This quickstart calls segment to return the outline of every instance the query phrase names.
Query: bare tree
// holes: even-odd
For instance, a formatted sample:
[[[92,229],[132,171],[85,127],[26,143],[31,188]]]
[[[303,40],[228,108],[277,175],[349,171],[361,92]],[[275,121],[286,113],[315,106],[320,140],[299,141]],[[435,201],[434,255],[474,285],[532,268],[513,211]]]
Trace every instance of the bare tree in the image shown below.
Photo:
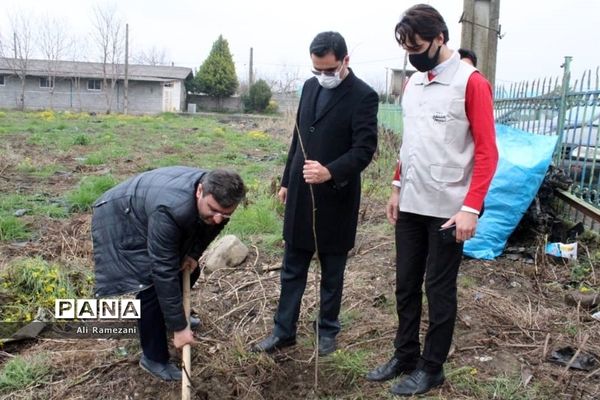
[[[112,103],[116,85],[120,75],[119,66],[119,61],[122,60],[124,53],[124,24],[117,15],[116,5],[106,5],[102,7],[99,5],[94,8],[93,29],[92,38],[100,53],[100,57],[102,65],[103,89],[106,99],[106,113],[109,114],[112,110]]]
[[[268,83],[273,93],[291,93],[296,92],[298,88],[302,83],[299,69],[292,70],[284,67],[283,69],[277,77],[269,79],[265,79]]]
[[[94,44],[89,40],[76,40],[74,36],[70,50],[70,54],[67,56],[70,61],[87,62],[98,61],[98,59],[90,56],[93,52]],[[79,112],[83,111],[82,91],[81,89],[82,79],[79,71],[80,67],[79,64],[73,64],[73,71],[72,82],[76,95],[76,100]]]
[[[134,57],[134,63],[144,65],[160,66],[161,65],[168,65],[168,63],[165,48],[160,49],[153,45],[150,49],[144,50],[139,51]]]
[[[60,61],[66,58],[71,53],[73,46],[73,40],[68,34],[68,26],[66,21],[48,17],[47,15],[40,20],[38,35],[38,46],[45,61],[50,93],[50,108],[53,109],[53,98],[55,89],[55,85],[60,66]]]
[[[9,15],[10,26],[9,35],[5,38],[0,47],[1,55],[9,67],[20,80],[21,86],[20,94],[16,98],[16,107],[23,111],[25,107],[25,89],[26,77],[28,70],[28,66],[33,50],[32,35],[30,22],[30,18],[21,13]]]

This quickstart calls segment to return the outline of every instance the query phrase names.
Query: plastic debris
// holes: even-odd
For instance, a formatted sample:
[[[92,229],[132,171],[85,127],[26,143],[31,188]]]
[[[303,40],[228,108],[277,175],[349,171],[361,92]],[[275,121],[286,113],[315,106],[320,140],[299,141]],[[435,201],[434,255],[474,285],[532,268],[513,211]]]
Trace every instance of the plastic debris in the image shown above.
[[[115,351],[116,355],[120,357],[124,357],[128,356],[128,351],[126,347],[120,346],[115,349]]]
[[[31,211],[28,209],[19,209],[14,212],[14,216],[18,217],[22,217],[23,216],[29,211]]]
[[[580,352],[569,366],[568,368],[589,371],[596,369],[600,364],[600,362],[597,356],[593,354],[584,352]],[[561,365],[567,366],[577,351],[572,346],[567,346],[554,351],[553,351],[548,360],[550,362]]]
[[[545,253],[552,256],[560,257],[574,260],[577,259],[577,242],[567,244],[561,243],[548,243],[546,246]]]
[[[23,326],[18,326],[22,324],[4,324],[2,331],[0,334],[0,348],[3,344],[37,338],[47,325],[47,323],[35,320],[30,322]],[[11,336],[6,335],[6,330],[15,330],[13,329],[18,329],[10,335]]]
[[[521,370],[521,380],[523,384],[524,388],[525,387],[529,384],[533,377],[533,372],[531,368],[522,365]]]

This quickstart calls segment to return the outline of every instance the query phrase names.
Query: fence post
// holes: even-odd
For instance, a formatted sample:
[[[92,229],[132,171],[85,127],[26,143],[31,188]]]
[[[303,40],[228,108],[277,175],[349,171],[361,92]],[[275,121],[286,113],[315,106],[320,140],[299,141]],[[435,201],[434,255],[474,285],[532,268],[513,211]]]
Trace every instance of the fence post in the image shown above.
[[[559,136],[554,156],[555,164],[559,166],[562,156],[562,147],[563,149],[562,140],[567,107],[566,104],[566,97],[569,90],[570,80],[570,64],[572,60],[572,56],[564,56],[564,62],[561,66],[563,69],[563,74],[561,88],[559,110],[557,125],[557,131]]]

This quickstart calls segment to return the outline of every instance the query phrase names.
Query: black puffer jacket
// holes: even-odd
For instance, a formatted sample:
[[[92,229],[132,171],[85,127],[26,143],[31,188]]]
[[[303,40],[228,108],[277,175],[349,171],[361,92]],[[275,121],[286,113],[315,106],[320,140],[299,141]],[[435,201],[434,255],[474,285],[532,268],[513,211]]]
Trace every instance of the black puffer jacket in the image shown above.
[[[186,322],[183,310],[179,271],[184,255],[197,259],[226,224],[212,226],[206,224],[199,218],[195,193],[199,181],[207,171],[194,168],[177,166],[156,169],[133,177],[108,191],[95,202],[92,223],[96,280],[95,295],[101,297],[137,292],[154,285],[167,326],[175,331],[185,328]]]

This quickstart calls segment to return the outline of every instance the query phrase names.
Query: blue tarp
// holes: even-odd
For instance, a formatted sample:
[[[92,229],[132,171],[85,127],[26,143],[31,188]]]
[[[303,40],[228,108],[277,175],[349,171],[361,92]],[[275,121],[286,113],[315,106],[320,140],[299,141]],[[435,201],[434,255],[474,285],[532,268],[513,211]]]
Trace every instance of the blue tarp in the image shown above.
[[[515,229],[537,193],[552,159],[558,136],[550,136],[536,135],[508,126],[497,124],[496,128],[499,163],[488,193],[485,199],[485,212],[478,224],[476,234],[473,238],[465,243],[464,254],[472,258],[485,259],[493,259],[502,254],[509,236]]]

